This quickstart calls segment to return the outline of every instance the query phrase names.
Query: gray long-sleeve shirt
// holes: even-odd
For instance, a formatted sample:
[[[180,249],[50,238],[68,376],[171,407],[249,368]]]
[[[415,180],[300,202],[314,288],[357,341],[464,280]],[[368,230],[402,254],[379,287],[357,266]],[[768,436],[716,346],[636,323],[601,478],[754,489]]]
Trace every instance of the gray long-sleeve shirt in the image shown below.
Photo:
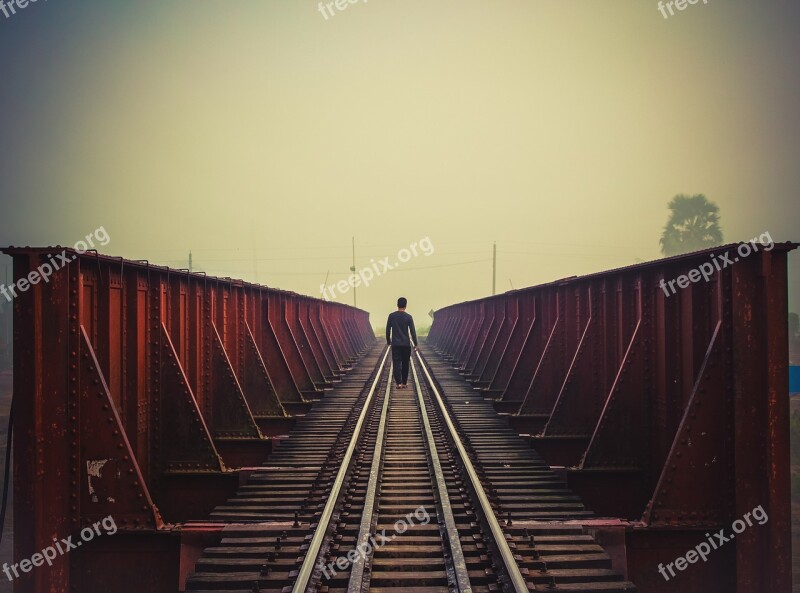
[[[412,316],[404,311],[395,311],[389,315],[386,326],[386,341],[393,346],[416,346],[417,340],[413,318]],[[409,339],[409,329],[413,340],[413,344]]]

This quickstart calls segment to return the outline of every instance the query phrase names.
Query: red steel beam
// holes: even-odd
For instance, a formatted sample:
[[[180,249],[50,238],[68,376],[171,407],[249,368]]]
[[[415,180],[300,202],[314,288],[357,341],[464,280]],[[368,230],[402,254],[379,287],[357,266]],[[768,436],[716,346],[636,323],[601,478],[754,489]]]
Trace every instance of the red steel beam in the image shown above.
[[[668,592],[678,586],[686,593],[717,591],[788,593],[791,586],[788,422],[787,255],[797,244],[783,243],[737,259],[715,271],[706,282],[697,271],[701,266],[742,248],[736,244],[512,292],[495,297],[453,305],[436,312],[429,340],[438,352],[472,373],[468,377],[491,397],[500,397],[496,408],[516,414],[509,419],[520,432],[532,434],[531,442],[550,464],[565,465],[569,484],[597,514],[625,519],[628,575],[643,591]],[[704,540],[705,532],[726,529],[760,505],[770,521],[745,530],[707,562],[693,566],[691,575],[667,583],[657,571],[658,564],[670,562]],[[498,298],[519,309],[519,319],[507,339],[495,339],[488,360],[500,359],[499,369],[477,368],[491,335]],[[689,276],[688,286],[668,295],[669,281]]]
[[[367,345],[372,332],[367,312],[243,282],[58,248],[4,248],[13,259],[17,295],[14,301],[14,366],[15,420],[14,443],[15,559],[30,558],[57,539],[72,536],[109,515],[114,518],[119,533],[55,559],[52,569],[22,573],[16,584],[17,590],[35,593],[108,591],[165,593],[177,591],[181,552],[180,535],[169,523],[203,518],[236,490],[240,479],[231,468],[257,464],[269,453],[271,434],[285,433],[293,415],[309,409],[302,393],[320,397],[327,378],[340,375]],[[68,261],[45,282],[34,274],[60,254]]]

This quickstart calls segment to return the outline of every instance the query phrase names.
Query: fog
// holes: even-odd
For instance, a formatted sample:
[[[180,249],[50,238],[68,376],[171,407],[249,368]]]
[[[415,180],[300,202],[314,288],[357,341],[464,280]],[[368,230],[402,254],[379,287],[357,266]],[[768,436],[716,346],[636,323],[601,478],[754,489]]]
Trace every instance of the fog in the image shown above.
[[[702,193],[719,206],[725,241],[747,240],[767,232],[777,241],[797,239],[800,141],[797,5],[780,2],[701,2],[665,20],[654,1],[588,3],[572,1],[358,2],[326,18],[312,1],[285,2],[37,2],[7,19],[0,13],[0,245],[71,245],[102,225],[110,237],[104,253],[182,268],[191,268],[313,295],[349,276],[355,240],[355,268],[376,271],[368,286],[336,293],[336,299],[370,310],[374,326],[382,326],[397,297],[406,296],[419,325],[429,324],[428,310],[492,293],[492,245],[497,242],[497,292],[659,258],[659,240],[673,195]],[[800,311],[800,257],[791,254],[790,310]],[[404,260],[408,248],[426,238],[433,248]]]

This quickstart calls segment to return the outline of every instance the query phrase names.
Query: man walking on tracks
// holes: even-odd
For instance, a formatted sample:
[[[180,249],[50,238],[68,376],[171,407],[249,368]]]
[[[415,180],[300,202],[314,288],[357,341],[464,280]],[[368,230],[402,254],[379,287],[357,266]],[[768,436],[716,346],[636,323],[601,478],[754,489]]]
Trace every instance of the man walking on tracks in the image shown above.
[[[391,346],[392,351],[393,371],[394,379],[399,389],[407,388],[407,384],[412,346],[416,352],[417,340],[413,318],[410,314],[406,313],[407,299],[401,296],[397,302],[398,310],[389,315],[386,326],[386,335],[387,345]],[[409,339],[409,330],[411,335]]]

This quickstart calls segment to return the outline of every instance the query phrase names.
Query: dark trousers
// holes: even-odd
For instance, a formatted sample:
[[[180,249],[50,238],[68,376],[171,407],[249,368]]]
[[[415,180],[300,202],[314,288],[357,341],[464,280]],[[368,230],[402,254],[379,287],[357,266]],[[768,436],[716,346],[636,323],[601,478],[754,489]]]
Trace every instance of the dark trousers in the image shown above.
[[[408,377],[410,364],[411,350],[411,346],[391,346],[392,353],[393,371],[394,379],[397,385],[406,384]]]

